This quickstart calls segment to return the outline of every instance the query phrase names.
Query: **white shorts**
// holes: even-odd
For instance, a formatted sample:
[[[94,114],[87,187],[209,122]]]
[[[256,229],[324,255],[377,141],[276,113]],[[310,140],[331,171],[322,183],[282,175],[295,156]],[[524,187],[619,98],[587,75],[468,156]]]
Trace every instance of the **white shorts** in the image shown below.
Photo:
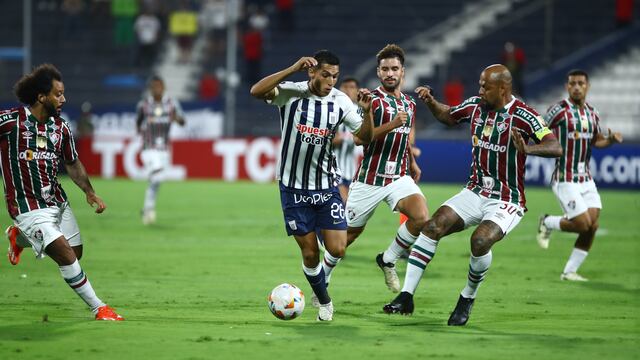
[[[169,160],[170,156],[167,150],[150,149],[146,149],[141,151],[141,159],[143,163],[147,176],[154,172],[157,172],[166,169],[169,165],[170,161]]]
[[[380,202],[385,201],[389,206],[392,211],[396,211],[396,206],[399,201],[413,194],[419,194],[424,197],[419,187],[410,176],[404,176],[385,186],[378,186],[366,184],[359,182],[352,182],[350,187],[346,205],[347,215],[347,223],[349,227],[363,227],[374,213],[376,208]]]
[[[505,235],[515,228],[524,215],[524,209],[517,205],[512,203],[494,199],[490,199],[479,195],[465,188],[459,193],[445,202],[444,204],[454,210],[463,220],[465,224],[465,228],[471,226],[480,224],[482,221],[487,220],[494,222],[500,227]]]
[[[593,180],[580,183],[564,182],[556,182],[552,183],[552,189],[557,198],[564,213],[568,219],[572,219],[585,212],[590,208],[602,208],[601,200],[594,181]]]
[[[68,203],[64,203],[61,207],[52,207],[34,210],[21,214],[16,217],[15,224],[20,230],[23,236],[30,244],[38,259],[46,255],[44,251],[47,246],[63,235],[71,247],[82,245],[82,240],[79,231],[78,224]]]

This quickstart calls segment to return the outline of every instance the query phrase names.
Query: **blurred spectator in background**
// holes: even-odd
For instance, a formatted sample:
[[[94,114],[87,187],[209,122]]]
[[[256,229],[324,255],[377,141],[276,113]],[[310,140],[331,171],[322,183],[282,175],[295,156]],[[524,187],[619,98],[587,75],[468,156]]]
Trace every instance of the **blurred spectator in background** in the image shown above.
[[[203,4],[201,12],[200,23],[201,26],[207,34],[207,43],[206,54],[208,59],[213,59],[215,63],[222,60],[226,46],[227,12],[226,0],[206,0]]]
[[[244,56],[246,67],[246,79],[248,84],[253,84],[257,82],[261,79],[261,65],[263,54],[262,48],[263,46],[263,42],[261,30],[252,25],[250,21],[248,30],[243,34],[243,42]]]
[[[526,61],[526,57],[524,51],[516,46],[513,42],[505,42],[502,57],[502,64],[505,65],[510,72],[513,80],[512,85],[512,92],[520,97],[524,97],[525,93],[523,86],[523,72]]]
[[[445,83],[444,88],[444,100],[446,104],[450,106],[454,106],[458,105],[462,103],[464,99],[464,86],[461,81],[457,78],[452,78]]]
[[[616,0],[616,22],[618,27],[623,27],[627,26],[632,23],[633,15],[633,5],[634,0]]]
[[[93,122],[92,105],[90,102],[86,101],[81,104],[81,113],[78,120],[76,131],[78,138],[91,137],[93,134],[94,126]]]
[[[127,46],[132,44],[134,40],[134,35],[133,28],[134,20],[139,11],[138,2],[133,0],[112,0],[111,5],[111,13],[114,20],[114,44],[117,46]]]
[[[135,65],[144,68],[151,66],[155,57],[157,45],[160,37],[161,27],[161,23],[157,16],[152,13],[146,8],[143,13],[136,19],[134,26],[137,39],[137,46]]]
[[[294,0],[275,0],[277,14],[278,20],[278,29],[282,32],[293,32],[295,29],[294,4]]]
[[[176,39],[180,52],[178,63],[188,63],[191,58],[191,53],[194,39],[197,34],[198,28],[198,23],[197,12],[194,11],[187,0],[181,0],[178,10],[172,12],[169,17],[169,31]]]
[[[202,76],[200,80],[199,87],[199,97],[201,101],[214,101],[218,99],[220,88],[220,84],[218,78],[209,71],[205,71]]]
[[[84,33],[83,28],[83,23],[85,4],[83,0],[64,0],[61,5],[61,9],[63,16],[63,30],[62,34],[63,40],[76,39]]]

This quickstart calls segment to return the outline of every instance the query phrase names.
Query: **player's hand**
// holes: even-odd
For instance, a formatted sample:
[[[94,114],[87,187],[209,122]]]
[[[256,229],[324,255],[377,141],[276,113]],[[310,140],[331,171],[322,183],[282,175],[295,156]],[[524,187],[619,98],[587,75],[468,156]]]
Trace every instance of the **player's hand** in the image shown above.
[[[434,101],[435,101],[435,99],[433,95],[433,92],[431,87],[427,85],[423,85],[416,88],[415,92],[420,99],[426,103],[430,103]]]
[[[511,133],[512,137],[514,146],[516,147],[517,151],[523,153],[523,154],[527,154],[528,148],[528,146],[525,141],[521,134],[516,130],[512,128]]]
[[[408,113],[404,111],[399,111],[396,115],[391,122],[393,127],[394,128],[398,128],[405,125],[408,119]]]
[[[623,137],[621,133],[619,132],[612,133],[612,131],[609,127],[608,130],[608,136],[610,143],[622,143],[623,141]]]
[[[421,156],[421,149],[412,145],[411,150],[413,157],[416,158]]]
[[[92,207],[94,207],[94,204],[96,208],[95,212],[99,214],[100,214],[106,209],[106,205],[102,199],[99,196],[92,192],[93,193],[87,193],[86,196],[87,203]]]
[[[416,161],[412,161],[410,166],[410,170],[411,176],[414,181],[417,184],[419,182],[421,175],[421,170]]]
[[[297,62],[292,65],[292,69],[297,72],[298,71],[302,71],[318,65],[318,63],[316,59],[312,57],[301,57]]]
[[[358,106],[362,108],[364,112],[369,112],[371,108],[372,101],[372,97],[371,93],[368,89],[364,88],[360,88],[357,96]]]

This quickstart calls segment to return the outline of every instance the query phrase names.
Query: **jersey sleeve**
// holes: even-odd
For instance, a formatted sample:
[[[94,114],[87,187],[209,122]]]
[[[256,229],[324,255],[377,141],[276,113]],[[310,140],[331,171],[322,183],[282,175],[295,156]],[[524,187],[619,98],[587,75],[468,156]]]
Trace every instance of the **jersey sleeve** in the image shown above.
[[[516,123],[516,127],[524,132],[528,138],[533,138],[536,143],[539,143],[546,135],[552,134],[552,131],[548,128],[544,118],[531,108],[525,107],[518,107],[514,113],[514,117],[518,120]]]
[[[173,99],[175,115],[178,117],[184,118],[184,111],[179,101],[175,99]]]
[[[74,138],[66,122],[62,122],[62,154],[63,159],[67,162],[72,162],[78,159],[78,154],[77,152]]]
[[[274,98],[266,101],[269,105],[270,104],[278,106],[282,106],[286,104],[289,99],[302,95],[306,90],[300,83],[286,81],[279,84],[276,88],[276,94]]]
[[[592,108],[593,115],[594,119],[593,138],[592,138],[594,142],[597,138],[598,134],[602,134],[602,130],[600,122],[600,116],[599,112],[596,108]]]
[[[458,105],[451,107],[449,111],[450,115],[455,121],[457,123],[467,122],[471,120],[471,116],[475,108],[479,104],[481,99],[475,96],[465,100],[465,101]]]
[[[565,109],[560,102],[548,108],[546,115],[545,113],[544,119],[550,129],[556,128],[561,122],[565,115]]]
[[[5,112],[0,112],[0,137],[4,137],[10,133],[16,125],[17,122],[18,112],[13,112],[7,111]]]
[[[343,108],[344,113],[343,118],[343,122],[347,129],[356,135],[358,133],[362,125],[363,120],[362,111],[359,107],[354,104],[350,101],[342,101],[341,107]]]

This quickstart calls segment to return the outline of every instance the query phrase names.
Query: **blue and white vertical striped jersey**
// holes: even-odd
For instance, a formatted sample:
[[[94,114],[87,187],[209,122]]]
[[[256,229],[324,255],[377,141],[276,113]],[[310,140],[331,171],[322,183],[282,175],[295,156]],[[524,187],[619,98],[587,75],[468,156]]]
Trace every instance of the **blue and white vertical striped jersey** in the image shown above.
[[[356,107],[347,95],[335,88],[325,97],[320,97],[311,93],[307,81],[301,82],[284,82],[278,85],[276,95],[273,100],[267,102],[279,107],[281,123],[282,140],[278,168],[278,178],[284,186],[295,189],[316,190],[327,189],[337,185],[338,178],[336,161],[332,146],[332,140],[338,128],[343,122],[351,132],[357,133],[362,125],[362,118],[359,114]]]

